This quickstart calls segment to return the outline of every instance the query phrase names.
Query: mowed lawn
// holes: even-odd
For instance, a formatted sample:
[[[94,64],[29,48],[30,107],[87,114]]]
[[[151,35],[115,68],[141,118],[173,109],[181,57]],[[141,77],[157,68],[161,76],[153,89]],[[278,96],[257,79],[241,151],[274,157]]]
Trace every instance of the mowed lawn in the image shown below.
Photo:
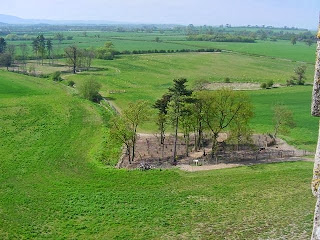
[[[111,113],[75,96],[63,86],[44,79],[38,79],[0,71],[0,136],[1,140],[0,157],[0,239],[7,239],[187,239],[306,239],[310,237],[315,200],[311,194],[310,185],[313,164],[309,162],[281,163],[195,173],[187,173],[176,170],[154,170],[146,172],[121,170],[106,167],[102,160],[107,156],[116,158],[119,146],[108,137],[108,124]]]

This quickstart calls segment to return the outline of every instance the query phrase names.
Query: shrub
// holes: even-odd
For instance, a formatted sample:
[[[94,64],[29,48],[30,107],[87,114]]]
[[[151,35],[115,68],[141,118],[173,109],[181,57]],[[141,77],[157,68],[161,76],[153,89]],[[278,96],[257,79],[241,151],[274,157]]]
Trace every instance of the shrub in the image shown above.
[[[274,84],[273,80],[271,80],[267,82],[266,86],[269,88],[271,88]]]
[[[228,77],[226,78],[225,78],[224,82],[226,83],[230,83],[231,81],[229,77]]]
[[[53,81],[62,81],[61,74],[61,72],[57,71],[53,73],[52,78]]]
[[[267,84],[265,83],[263,83],[259,86],[263,89],[266,89],[267,88]]]
[[[91,101],[95,102],[99,102],[102,98],[100,94],[99,95],[99,91],[101,88],[101,84],[94,80],[94,79],[90,79],[88,80],[83,82],[79,87],[79,92],[82,97]]]
[[[69,87],[74,87],[75,83],[74,81],[70,80],[69,80],[67,84]]]

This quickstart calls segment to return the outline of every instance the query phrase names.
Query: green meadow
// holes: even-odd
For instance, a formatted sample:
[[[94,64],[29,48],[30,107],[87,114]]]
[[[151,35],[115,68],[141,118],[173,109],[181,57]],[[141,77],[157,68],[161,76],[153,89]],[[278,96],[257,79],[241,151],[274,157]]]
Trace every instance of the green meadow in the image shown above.
[[[247,239],[253,236],[262,239],[266,239],[282,237],[288,239],[308,239],[311,228],[314,200],[309,188],[312,171],[312,162],[303,162],[270,164],[207,172],[187,173],[176,170],[155,170],[147,172],[119,170],[106,167],[99,159],[105,155],[109,157],[109,165],[116,161],[120,146],[108,137],[108,119],[112,113],[77,97],[70,89],[47,80],[34,78],[1,71],[0,76],[0,131],[1,142],[0,155],[0,239],[7,239],[100,239],[226,239]]]
[[[289,134],[281,137],[296,147],[314,152],[318,134],[319,119],[310,116],[311,95],[314,70],[315,44],[310,47],[300,42],[293,46],[289,41],[258,41],[254,43],[235,43],[188,41],[186,35],[171,31],[147,33],[135,32],[112,32],[90,31],[86,32],[70,31],[63,33],[65,37],[72,36],[73,40],[53,41],[56,54],[62,54],[65,47],[74,44],[82,48],[101,47],[107,41],[112,41],[116,51],[151,50],[171,50],[212,48],[225,50],[220,53],[186,53],[121,55],[112,60],[94,60],[90,71],[84,71],[75,75],[63,73],[64,82],[58,84],[47,78],[38,78],[0,70],[0,239],[218,239],[309,239],[311,234],[315,200],[310,191],[313,163],[307,161],[266,164],[210,171],[188,173],[177,169],[144,171],[115,169],[121,152],[121,144],[110,135],[110,120],[114,112],[107,107],[90,102],[79,97],[76,86],[90,78],[102,84],[101,94],[122,110],[131,102],[143,99],[152,105],[172,84],[173,79],[183,77],[188,78],[188,85],[191,89],[196,81],[221,82],[228,78],[234,83],[265,83],[271,80],[282,87],[263,90],[246,90],[254,106],[254,117],[250,124],[256,133],[273,133],[272,110],[275,103],[282,103],[292,110],[296,124]],[[307,65],[306,86],[284,87],[285,83],[293,74],[294,69],[301,65]],[[37,71],[47,74],[57,71],[68,71],[65,59],[56,59],[57,66],[37,65],[35,61],[29,61],[28,66],[34,65]],[[156,127],[152,118],[149,123],[142,125],[138,132],[155,133]],[[31,41],[7,41],[16,46],[27,42],[31,56]],[[75,89],[67,86],[69,80],[76,81]],[[44,32],[45,37],[53,37],[55,32]],[[160,42],[154,40],[159,36]]]
[[[130,102],[142,99],[149,101],[150,106],[167,91],[168,87],[170,87],[174,78],[185,77],[189,80],[189,87],[192,87],[196,80],[206,80],[210,82],[223,82],[226,77],[230,78],[232,82],[245,82],[260,83],[272,80],[276,83],[285,84],[286,80],[293,74],[293,69],[301,63],[288,61],[281,59],[273,59],[266,57],[254,57],[241,54],[225,53],[180,53],[178,54],[153,54],[126,56],[122,56],[112,61],[95,61],[94,65],[106,70],[95,72],[86,72],[76,75],[69,75],[65,78],[69,80],[73,80],[77,83],[92,78],[100,82],[103,86],[101,92],[103,96],[107,97],[111,100],[120,108],[124,108]],[[283,136],[289,143],[306,150],[314,151],[317,138],[318,119],[310,116],[311,93],[312,89],[310,86],[298,86],[294,87],[284,87],[266,90],[252,91],[248,91],[254,105],[255,116],[251,124],[255,131],[261,133],[273,133],[272,110],[274,105],[278,103],[282,103],[288,106],[293,112],[297,127],[291,131],[288,136]],[[156,132],[156,125],[151,122],[144,125],[140,130],[143,132]],[[313,66],[308,63],[307,78],[307,82],[311,84],[313,76]]]

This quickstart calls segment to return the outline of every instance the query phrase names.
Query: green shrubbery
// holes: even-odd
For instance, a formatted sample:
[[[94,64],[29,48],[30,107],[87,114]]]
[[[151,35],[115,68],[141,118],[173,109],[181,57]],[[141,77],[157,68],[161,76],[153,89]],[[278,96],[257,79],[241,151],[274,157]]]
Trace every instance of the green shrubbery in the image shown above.
[[[52,79],[53,81],[57,81],[58,82],[63,80],[61,76],[61,72],[59,71],[57,71],[52,74]]]
[[[83,82],[79,85],[79,92],[82,97],[88,100],[95,102],[99,102],[102,98],[100,94],[99,95],[99,91],[101,88],[101,84],[94,80],[95,79],[90,79]]]
[[[71,80],[69,81],[68,81],[67,85],[70,87],[74,87],[75,83],[75,82]]]

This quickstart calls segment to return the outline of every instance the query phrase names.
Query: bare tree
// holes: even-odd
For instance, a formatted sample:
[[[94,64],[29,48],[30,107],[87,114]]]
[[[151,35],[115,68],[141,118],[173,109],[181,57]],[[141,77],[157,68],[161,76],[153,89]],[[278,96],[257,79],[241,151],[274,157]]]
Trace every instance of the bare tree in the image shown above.
[[[80,57],[81,51],[77,46],[73,45],[74,46],[69,46],[69,47],[65,49],[65,53],[67,60],[67,64],[71,67],[74,74],[76,74],[78,68],[80,64]]]

